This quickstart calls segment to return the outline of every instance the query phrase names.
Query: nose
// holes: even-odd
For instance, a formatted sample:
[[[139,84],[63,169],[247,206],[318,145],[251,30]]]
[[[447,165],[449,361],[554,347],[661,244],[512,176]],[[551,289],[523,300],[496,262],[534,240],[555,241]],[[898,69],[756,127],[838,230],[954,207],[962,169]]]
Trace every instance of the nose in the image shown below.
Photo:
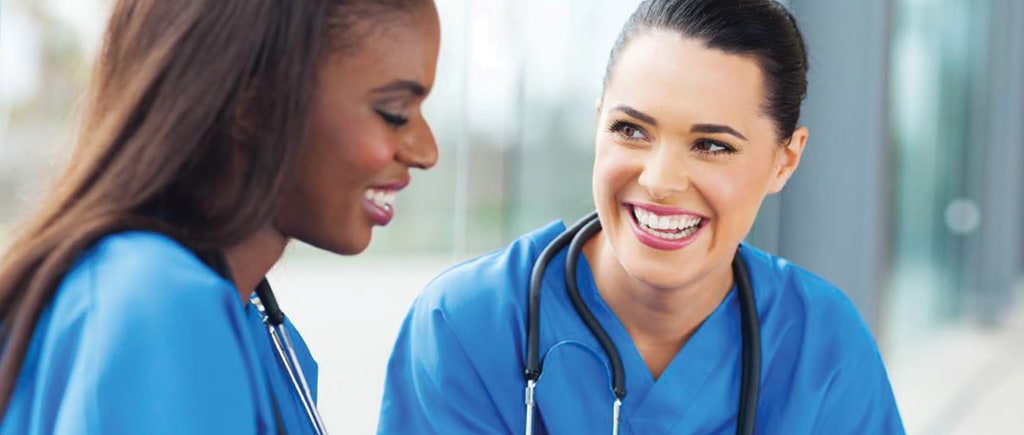
[[[684,192],[690,186],[689,172],[682,156],[673,155],[670,147],[659,147],[660,151],[652,153],[644,160],[642,171],[637,182],[655,199],[664,199],[676,194]]]
[[[396,158],[399,162],[407,166],[427,170],[436,164],[439,155],[437,144],[432,131],[428,124],[424,120],[421,131],[417,134],[411,135],[403,146],[399,148]]]

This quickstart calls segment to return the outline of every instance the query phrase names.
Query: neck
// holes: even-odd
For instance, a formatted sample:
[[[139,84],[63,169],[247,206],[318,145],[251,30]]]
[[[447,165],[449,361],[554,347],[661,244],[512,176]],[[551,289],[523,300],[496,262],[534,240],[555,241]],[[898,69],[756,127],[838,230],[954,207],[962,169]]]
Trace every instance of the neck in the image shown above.
[[[256,287],[282,255],[288,241],[280,232],[269,226],[260,230],[238,244],[227,249],[224,254],[231,269],[235,284],[243,303],[247,303]]]
[[[626,328],[656,380],[697,329],[721,303],[733,285],[730,263],[700,276],[690,282],[671,288],[653,286],[631,275],[622,266],[602,233],[598,233],[584,247],[584,252],[593,266],[594,278],[601,296]]]

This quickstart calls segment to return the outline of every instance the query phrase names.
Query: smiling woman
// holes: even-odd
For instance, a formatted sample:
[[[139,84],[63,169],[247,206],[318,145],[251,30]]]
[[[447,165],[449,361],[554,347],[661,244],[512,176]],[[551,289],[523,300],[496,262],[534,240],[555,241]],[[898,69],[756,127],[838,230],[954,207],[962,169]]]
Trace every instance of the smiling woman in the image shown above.
[[[798,166],[809,132],[796,124],[807,86],[807,59],[802,38],[792,14],[773,0],[646,0],[629,19],[612,51],[599,101],[592,188],[597,220],[568,229],[559,221],[521,237],[507,248],[454,267],[429,284],[410,311],[391,356],[378,433],[535,433],[692,434],[697,433],[860,434],[900,434],[904,430],[874,338],[843,292],[805,269],[743,243],[766,196],[781,191]]]
[[[0,434],[51,433],[324,433],[316,407],[317,365],[294,326],[283,316],[264,277],[292,238],[341,254],[356,254],[367,248],[374,227],[387,224],[394,212],[392,198],[410,182],[410,171],[434,166],[438,147],[419,109],[433,85],[439,40],[438,17],[432,0],[188,0],[184,1],[120,0],[113,5],[72,164],[36,212],[16,234],[0,265]]]
[[[598,129],[593,185],[595,201],[604,231],[584,247],[601,294],[624,319],[655,378],[662,372],[687,338],[726,296],[733,284],[731,261],[739,244],[749,231],[766,194],[779,191],[796,168],[807,137],[807,128],[801,127],[780,136],[775,118],[762,107],[764,79],[758,59],[709,48],[705,41],[683,36],[674,30],[652,29],[634,36],[613,60],[615,65],[607,81],[598,122],[609,127]],[[662,322],[651,319],[645,311],[660,307],[674,313]],[[656,57],[666,60],[663,68],[649,68],[649,59]]]
[[[362,252],[369,243],[373,225],[387,225],[394,215],[393,202],[397,193],[410,183],[409,168],[431,168],[437,160],[437,147],[432,133],[421,112],[421,105],[433,84],[439,37],[438,18],[432,9],[426,12],[392,17],[393,25],[375,29],[368,28],[374,23],[357,23],[355,32],[367,32],[366,40],[344,56],[331,56],[318,73],[320,86],[313,100],[307,146],[301,150],[295,179],[286,192],[282,211],[277,220],[280,229],[294,237],[326,250],[346,254]]]

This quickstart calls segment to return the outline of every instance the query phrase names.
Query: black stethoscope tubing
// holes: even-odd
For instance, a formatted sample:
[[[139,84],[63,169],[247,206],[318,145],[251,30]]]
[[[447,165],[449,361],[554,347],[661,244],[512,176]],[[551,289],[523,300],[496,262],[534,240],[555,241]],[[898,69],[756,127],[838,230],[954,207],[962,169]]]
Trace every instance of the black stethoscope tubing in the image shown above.
[[[620,405],[626,394],[624,367],[618,350],[607,333],[580,297],[576,274],[577,265],[584,243],[601,230],[601,224],[596,211],[584,217],[554,239],[542,252],[534,264],[531,274],[528,296],[526,361],[524,371],[524,377],[528,384],[526,392],[527,416],[527,433],[532,433],[533,389],[542,372],[539,351],[540,294],[544,273],[551,260],[568,245],[564,274],[567,292],[576,312],[599,343],[610,362],[612,370],[611,387],[615,399],[613,430],[617,433]],[[739,294],[741,317],[742,351],[741,385],[737,416],[737,435],[753,434],[759,391],[761,352],[758,316],[748,269],[737,251],[732,263],[733,275]]]
[[[318,409],[299,362],[287,330],[284,325],[285,316],[278,304],[268,280],[264,278],[256,287],[254,297],[250,300],[263,318],[264,323],[274,345],[277,356],[299,397],[310,423],[316,434],[326,434],[326,430]],[[234,281],[230,268],[223,254],[217,251],[196,252],[197,256],[223,278],[230,282]],[[271,393],[274,415],[278,433],[284,433],[283,422],[276,401]]]

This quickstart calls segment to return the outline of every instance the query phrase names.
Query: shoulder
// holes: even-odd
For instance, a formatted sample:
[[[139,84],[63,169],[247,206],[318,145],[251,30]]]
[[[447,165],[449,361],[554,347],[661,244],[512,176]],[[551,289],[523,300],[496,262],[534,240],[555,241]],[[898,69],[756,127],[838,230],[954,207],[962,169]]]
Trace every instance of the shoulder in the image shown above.
[[[24,374],[25,394],[38,394],[45,412],[61,413],[57,424],[87,425],[97,432],[115,423],[123,427],[145,423],[154,416],[167,415],[191,416],[177,422],[186,427],[192,417],[227,409],[226,403],[243,404],[252,393],[246,362],[242,304],[233,286],[208,268],[185,247],[160,234],[145,232],[127,232],[108,235],[83,252],[64,278],[52,302],[41,318],[33,341],[34,355],[25,361],[29,371]],[[256,421],[250,410],[232,405],[230,411],[245,416],[245,421]],[[124,409],[132,409],[133,419],[124,418]]]
[[[842,344],[851,350],[878,352],[875,341],[867,325],[850,299],[842,290],[827,280],[784,258],[770,254],[745,244],[741,248],[741,253],[749,268],[755,295],[758,299],[758,308],[762,315],[767,317],[762,323],[785,323],[784,330],[794,326],[801,326],[800,330],[813,333],[803,335],[818,342]]]
[[[878,428],[899,426],[899,420],[885,368],[875,338],[855,306],[842,290],[821,277],[785,259],[743,245],[741,252],[748,265],[759,312],[764,363],[764,394],[768,397],[788,397],[792,414],[778,413],[779,418],[793,418],[806,423],[806,416],[818,414],[818,422],[845,429],[860,427],[859,433],[884,433]],[[810,431],[816,433],[831,433],[836,431],[819,428]],[[865,417],[886,420],[866,423]],[[773,410],[785,405],[771,403]]]
[[[421,308],[436,308],[448,312],[456,312],[466,309],[474,309],[484,304],[505,304],[509,302],[521,304],[519,295],[525,296],[529,278],[534,262],[549,242],[565,229],[565,225],[560,221],[555,221],[516,239],[503,248],[458,264],[444,271],[427,285],[417,300],[417,306]]]
[[[455,265],[441,273],[426,286],[413,304],[400,331],[390,358],[380,421],[382,431],[409,433],[431,429],[459,428],[466,433],[495,432],[504,426],[506,432],[522,416],[516,416],[517,409],[505,406],[492,398],[511,397],[522,393],[520,341],[524,335],[527,286],[535,259],[565,227],[561,222],[556,222],[517,238],[504,248]],[[444,398],[451,391],[457,391],[474,405],[446,406]]]
[[[528,284],[534,261],[549,242],[564,230],[562,222],[555,222],[516,239],[504,248],[456,265],[443,272],[427,285],[413,303],[401,334],[408,334],[409,339],[423,343],[433,342],[446,348],[457,346],[470,354],[466,355],[485,371],[504,364],[495,349],[518,349],[513,344],[520,336],[525,323]],[[509,361],[519,360],[510,356]]]
[[[94,308],[104,310],[123,310],[147,314],[168,313],[168,308],[186,304],[192,308],[198,302],[221,298],[233,294],[233,286],[199,260],[190,250],[166,236],[151,232],[133,231],[111,234],[101,239],[83,254],[67,275],[61,286],[60,293],[88,292]]]
[[[234,286],[205,265],[186,248],[168,237],[153,232],[124,232],[109,235],[101,239],[82,254],[63,279],[53,300],[49,328],[55,333],[65,329],[69,332],[85,327],[91,337],[104,341],[118,341],[127,336],[156,339],[175,333],[192,332],[221,326],[232,320],[223,313],[235,311],[242,305]]]

